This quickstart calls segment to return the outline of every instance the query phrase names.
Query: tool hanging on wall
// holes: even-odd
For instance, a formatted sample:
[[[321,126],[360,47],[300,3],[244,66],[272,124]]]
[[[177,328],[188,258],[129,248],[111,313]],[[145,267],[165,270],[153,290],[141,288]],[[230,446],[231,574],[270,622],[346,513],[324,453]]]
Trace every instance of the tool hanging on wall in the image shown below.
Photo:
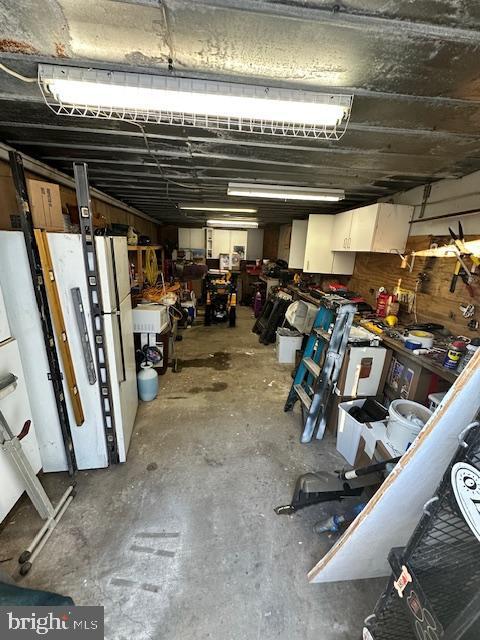
[[[95,356],[101,399],[101,407],[103,418],[109,464],[118,464],[119,460],[118,447],[115,428],[115,420],[113,410],[113,402],[108,363],[105,351],[106,343],[104,327],[103,312],[101,305],[102,297],[95,245],[95,241],[87,167],[87,163],[75,163],[73,164],[82,241],[85,268],[93,331]]]
[[[75,372],[70,349],[59,295],[46,232],[35,228],[34,233],[38,248],[49,305],[50,310],[53,320],[54,327],[57,335],[57,341],[61,355],[68,387],[69,388],[72,405],[77,426],[81,426],[85,420],[80,396],[76,380]]]
[[[83,303],[80,290],[77,286],[71,289],[71,292],[77,324],[80,336],[82,348],[84,356],[88,379],[91,385],[95,384],[97,379],[87,326],[85,317]]]
[[[480,264],[480,259],[467,249],[465,245],[465,239],[462,225],[460,221],[457,226],[459,227],[458,234],[449,226],[449,232],[452,238],[456,251],[451,252],[457,255],[457,260],[451,282],[450,289],[451,294],[455,292],[458,278],[460,276],[466,287],[471,297],[474,297],[474,292],[471,285],[474,277],[474,273],[476,269]],[[470,270],[464,261],[466,257],[470,258],[473,266]]]
[[[30,569],[34,560],[43,547],[74,497],[74,484],[70,485],[60,499],[56,507],[53,506],[40,481],[34,471],[21,445],[21,440],[28,435],[31,424],[30,420],[26,421],[18,435],[15,435],[0,409],[0,449],[13,463],[23,481],[25,489],[40,517],[46,521],[29,546],[19,557],[20,575],[26,575]],[[16,390],[17,378],[13,373],[9,373],[0,378],[0,400]]]
[[[76,461],[63,387],[62,375],[57,352],[52,324],[38,247],[35,239],[32,218],[23,165],[22,158],[18,152],[9,151],[9,160],[16,191],[16,195],[19,211],[22,231],[24,236],[27,254],[32,280],[36,302],[39,310],[40,319],[49,369],[49,377],[52,384],[67,461],[68,472],[71,476],[77,469]]]

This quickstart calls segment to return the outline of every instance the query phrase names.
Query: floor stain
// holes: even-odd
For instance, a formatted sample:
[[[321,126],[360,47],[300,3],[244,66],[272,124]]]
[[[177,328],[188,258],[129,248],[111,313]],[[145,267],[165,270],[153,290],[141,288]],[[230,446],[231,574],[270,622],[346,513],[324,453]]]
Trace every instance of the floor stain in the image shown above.
[[[231,354],[228,352],[218,351],[206,357],[179,361],[182,368],[196,368],[201,367],[212,368],[216,370],[225,370],[230,368]]]
[[[193,387],[189,389],[189,393],[194,394],[213,392],[219,392],[224,391],[228,387],[227,383],[217,382],[207,387]]]

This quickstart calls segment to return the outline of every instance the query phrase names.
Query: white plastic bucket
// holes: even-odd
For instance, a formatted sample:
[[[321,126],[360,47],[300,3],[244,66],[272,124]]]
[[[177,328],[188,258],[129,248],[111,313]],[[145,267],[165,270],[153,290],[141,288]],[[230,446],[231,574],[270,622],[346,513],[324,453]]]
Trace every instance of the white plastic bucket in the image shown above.
[[[396,399],[390,405],[389,410],[389,417],[387,425],[387,437],[390,444],[398,451],[403,454],[418,435],[425,424],[432,414],[432,411],[426,407],[413,401],[401,399]]]

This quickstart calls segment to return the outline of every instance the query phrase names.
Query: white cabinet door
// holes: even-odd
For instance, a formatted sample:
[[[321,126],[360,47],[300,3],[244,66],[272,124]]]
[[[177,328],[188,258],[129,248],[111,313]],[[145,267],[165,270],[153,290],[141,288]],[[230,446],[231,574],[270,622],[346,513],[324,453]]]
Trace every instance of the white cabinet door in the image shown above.
[[[289,268],[303,269],[305,260],[305,254],[307,234],[308,224],[308,220],[294,220],[292,223],[291,237],[290,242],[289,262],[288,264]]]
[[[373,241],[377,226],[378,208],[379,204],[374,204],[353,210],[351,229],[349,238],[347,242],[347,249],[350,251],[361,251],[368,252],[372,250]]]
[[[409,222],[413,215],[413,207],[406,205],[398,205],[386,203],[378,203],[378,209],[377,224],[372,242],[371,251],[378,252],[388,253],[395,249],[401,252],[405,250],[406,243],[408,238],[410,226]]]
[[[334,218],[331,247],[329,248],[333,251],[347,251],[350,235],[354,210],[337,213]]]
[[[319,214],[309,215],[305,252],[304,264],[303,271],[310,273],[331,273],[333,261],[333,254],[331,250],[331,238],[333,226],[333,216]]]
[[[218,259],[220,253],[230,254],[230,231],[223,229],[217,229],[213,229],[212,256],[213,258]]]
[[[190,244],[188,248],[193,249],[205,249],[205,234],[203,229],[193,228],[189,230],[190,232]]]
[[[338,275],[349,275],[353,274],[355,262],[356,254],[355,252],[350,251],[348,252],[333,252],[333,259],[331,273]]]

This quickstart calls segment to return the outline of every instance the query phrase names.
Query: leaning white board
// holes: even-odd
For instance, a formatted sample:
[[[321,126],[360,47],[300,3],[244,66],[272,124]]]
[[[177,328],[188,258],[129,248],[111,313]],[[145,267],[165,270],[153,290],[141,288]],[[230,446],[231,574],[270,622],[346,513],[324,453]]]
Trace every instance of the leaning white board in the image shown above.
[[[421,517],[424,504],[432,497],[458,445],[458,435],[475,417],[480,407],[480,350],[478,350],[413,444],[362,512],[332,548],[309,573],[308,577],[311,582],[332,582],[385,576],[390,573],[387,557],[391,548],[405,545]]]

